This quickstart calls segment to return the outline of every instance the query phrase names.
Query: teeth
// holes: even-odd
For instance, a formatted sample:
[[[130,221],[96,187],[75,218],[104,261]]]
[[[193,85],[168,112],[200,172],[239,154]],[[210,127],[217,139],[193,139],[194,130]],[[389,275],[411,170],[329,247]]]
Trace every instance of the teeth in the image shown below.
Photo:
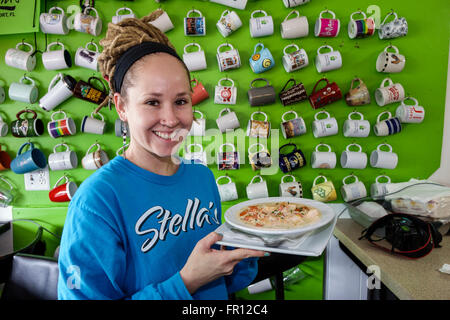
[[[154,131],[155,134],[160,137],[164,139],[169,140],[169,139],[172,140],[176,135],[177,134],[176,131],[175,131],[170,134],[162,132]]]

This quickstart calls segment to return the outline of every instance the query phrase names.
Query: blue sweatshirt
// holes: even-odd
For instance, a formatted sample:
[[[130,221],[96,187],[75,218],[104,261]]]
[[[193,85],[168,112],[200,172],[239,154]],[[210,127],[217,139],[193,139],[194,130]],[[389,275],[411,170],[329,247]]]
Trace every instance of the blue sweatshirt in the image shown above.
[[[94,173],[81,184],[70,204],[65,223],[60,248],[58,294],[58,299],[227,299],[229,294],[245,287],[255,278],[257,270],[257,258],[246,259],[237,264],[232,275],[219,278],[201,287],[191,296],[184,284],[179,273],[197,242],[218,227],[221,222],[221,203],[214,177],[211,171],[203,165],[190,163],[181,163],[176,173],[171,176],[158,175],[141,168],[122,157],[118,156]]]

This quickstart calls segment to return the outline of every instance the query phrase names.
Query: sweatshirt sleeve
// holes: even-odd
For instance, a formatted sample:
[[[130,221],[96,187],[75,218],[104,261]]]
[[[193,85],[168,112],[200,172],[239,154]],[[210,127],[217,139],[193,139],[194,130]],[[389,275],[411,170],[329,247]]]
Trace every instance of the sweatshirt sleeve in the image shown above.
[[[248,258],[241,261],[236,265],[232,274],[225,277],[227,288],[229,294],[236,292],[247,287],[255,278],[257,274],[258,270],[258,258]]]
[[[63,232],[60,248],[59,262],[58,299],[63,300],[84,300],[135,299],[139,300],[150,299],[167,299],[171,300],[180,299],[188,300],[192,298],[185,286],[178,272],[164,281],[147,285],[137,292],[130,294],[126,292],[124,287],[127,259],[120,235],[116,228],[99,214],[86,207],[70,204]]]

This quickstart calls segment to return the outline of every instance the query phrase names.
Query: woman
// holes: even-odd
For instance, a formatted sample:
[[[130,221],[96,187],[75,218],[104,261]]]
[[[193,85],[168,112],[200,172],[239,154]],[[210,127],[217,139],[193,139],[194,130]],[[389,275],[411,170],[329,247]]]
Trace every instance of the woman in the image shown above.
[[[100,42],[104,49],[99,59],[100,70],[114,93],[113,100],[121,120],[128,123],[130,134],[130,144],[123,156],[117,156],[83,182],[70,204],[63,232],[59,260],[60,274],[58,286],[58,299],[227,299],[228,294],[246,287],[257,274],[257,257],[263,256],[264,252],[246,249],[226,250],[212,247],[222,236],[213,232],[221,223],[221,202],[212,172],[206,166],[175,161],[173,155],[189,131],[193,120],[189,72],[164,34],[144,21],[145,19],[126,19],[117,25],[109,24],[106,38]]]

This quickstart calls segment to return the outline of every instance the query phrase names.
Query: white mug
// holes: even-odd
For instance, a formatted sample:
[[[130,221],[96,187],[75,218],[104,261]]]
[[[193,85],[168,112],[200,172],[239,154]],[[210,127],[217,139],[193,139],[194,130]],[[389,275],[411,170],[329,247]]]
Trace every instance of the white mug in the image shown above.
[[[289,44],[284,48],[283,53],[284,53],[282,61],[283,61],[283,65],[287,73],[288,72],[292,72],[308,66],[309,62],[308,56],[305,50],[303,49],[299,49],[299,47],[295,44]],[[287,53],[287,49],[291,48],[291,47],[295,48],[295,52]]]
[[[282,117],[281,130],[284,138],[286,139],[301,135],[306,133],[307,129],[306,130],[306,125],[302,117],[298,117],[298,115],[295,111],[291,110],[286,112],[282,115]],[[293,114],[295,118],[288,120],[287,121],[285,117],[289,114]]]
[[[98,57],[100,54],[97,44],[91,41],[86,44],[84,48],[80,47],[77,50],[75,56],[75,65],[86,68],[96,71],[98,71]],[[91,45],[95,47],[95,51],[89,49],[90,44]]]
[[[375,97],[376,101],[379,106],[385,106],[385,105],[401,101],[405,98],[405,91],[403,87],[400,83],[395,83],[389,78],[385,78],[382,82],[379,88],[376,89],[375,93]],[[386,86],[386,82],[388,82],[388,86]]]
[[[65,48],[63,44],[59,42],[52,42],[47,47],[47,51],[42,54],[42,60],[44,67],[48,70],[57,70],[70,68],[72,65],[72,60],[69,52]],[[59,46],[62,47],[58,50],[50,50],[54,46]]]
[[[392,147],[388,144],[384,143],[377,146],[377,149],[373,151],[372,152],[370,156],[370,165],[375,168],[394,169],[395,169],[398,163],[398,155],[392,151]],[[389,148],[389,151],[383,151],[382,152],[381,147],[385,146]]]
[[[73,26],[75,30],[79,32],[86,33],[96,36],[100,35],[102,28],[102,21],[99,16],[98,12],[95,8],[87,6],[84,11],[76,14],[73,20]],[[90,12],[94,12],[95,16],[90,15]]]
[[[268,193],[268,189],[266,181],[259,175],[255,175],[252,179],[250,183],[250,184],[247,185],[246,190],[248,199],[266,198],[269,196]],[[255,182],[254,183],[255,179],[259,179],[259,182]]]
[[[90,116],[84,116],[81,125],[81,129],[80,131],[85,133],[102,134],[104,133],[106,124],[103,116],[100,112],[96,113],[92,112]],[[95,118],[95,115],[97,115],[102,119],[100,120]]]
[[[316,138],[328,136],[335,135],[338,133],[338,124],[336,118],[332,117],[331,117],[329,113],[325,111],[320,111],[316,113],[314,117],[315,119],[312,124],[312,128],[314,137]],[[318,117],[320,114],[324,114],[328,117],[320,120]]]
[[[194,71],[203,70],[207,68],[207,64],[205,54],[200,45],[196,43],[190,43],[186,45],[185,45],[184,49],[183,60],[185,63],[189,71]],[[199,49],[197,51],[189,52],[187,52],[187,48],[191,46],[195,46]]]
[[[190,144],[185,146],[185,149],[184,158],[189,161],[194,161],[195,163],[199,163],[205,165],[206,167],[207,163],[207,158],[206,153],[207,152],[203,151],[203,147],[201,144],[195,143],[194,144]],[[197,151],[191,151],[193,147],[197,147],[201,150]]]
[[[59,170],[68,170],[76,168],[78,165],[78,160],[76,152],[70,150],[69,145],[62,143],[56,145],[53,149],[53,153],[50,154],[48,160],[49,168],[54,171]],[[65,151],[56,152],[56,149],[61,146],[65,147]]]
[[[339,51],[335,51],[332,47],[328,45],[324,45],[324,46],[319,47],[317,51],[317,55],[315,61],[316,68],[319,73],[325,72],[341,68],[342,66],[342,57]],[[321,49],[324,49],[322,48],[327,48],[331,50],[329,52],[321,53]]]
[[[285,175],[281,178],[281,182],[279,186],[279,193],[280,197],[293,197],[302,198],[303,196],[303,191],[301,183],[296,181],[295,177],[292,175],[287,174],[289,175]],[[287,178],[292,178],[292,182],[285,182],[286,177]]]
[[[50,8],[48,13],[41,13],[39,23],[40,21],[40,29],[42,33],[49,34],[58,34],[65,35],[69,33],[69,29],[67,25],[67,17],[63,9],[59,7]],[[61,13],[55,13],[55,11],[59,11]]]
[[[311,0],[283,0],[283,2],[286,8],[295,7],[297,6],[302,5],[309,2]]]
[[[219,116],[216,120],[217,125],[219,129],[222,133],[226,132],[228,130],[232,130],[240,127],[240,125],[239,121],[235,112],[228,108],[224,108],[219,112]]]
[[[204,117],[203,113],[197,110],[193,110],[194,114],[197,113],[200,115],[200,118],[195,118],[194,116],[194,119],[192,123],[191,129],[189,133],[190,136],[205,136],[205,132],[206,120]]]
[[[225,43],[222,44],[217,47],[217,55],[216,55],[220,71],[225,71],[231,69],[236,69],[240,67],[241,65],[241,61],[240,56],[238,50],[234,48],[231,44]],[[228,47],[232,49],[228,50],[222,52],[220,51],[222,47]]]
[[[246,6],[248,0],[211,0],[211,2],[218,3],[227,6],[232,7],[238,9],[244,10]]]
[[[354,144],[349,144],[346,148],[346,150],[341,154],[340,161],[342,168],[362,169],[366,168],[367,164],[368,158],[366,153],[362,152],[362,147],[358,144],[352,143]],[[349,149],[353,146],[354,146],[358,148],[360,150],[356,151],[352,151]]]
[[[214,103],[219,104],[236,104],[237,94],[237,89],[234,84],[233,80],[229,78],[222,78],[218,81],[218,85],[215,88],[215,92]],[[224,81],[228,81],[231,82],[231,86],[225,86],[221,83]]]
[[[346,137],[366,137],[369,135],[370,131],[370,123],[368,120],[364,120],[364,117],[362,113],[354,111],[355,112],[351,112],[348,116],[348,118],[344,123],[343,130],[345,138]],[[356,120],[351,117],[356,114],[361,118]]]
[[[216,24],[217,27],[220,33],[221,33],[223,37],[228,37],[231,33],[235,31],[242,26],[242,22],[236,12],[234,11],[225,10],[221,15],[221,16]]]
[[[5,63],[9,66],[30,72],[35,69],[36,65],[36,56],[34,51],[34,47],[30,44],[25,42],[22,42],[17,44],[15,48],[11,48],[6,51],[5,58]],[[20,49],[21,45],[26,47],[30,49],[26,51]]]
[[[391,113],[388,111],[384,111],[379,114],[377,118],[377,122],[374,126],[374,132],[376,136],[385,136],[395,134],[401,132],[402,128],[401,122],[399,118],[395,117],[392,117]],[[388,118],[384,120],[380,120],[384,114],[388,114]]]
[[[89,170],[95,170],[101,167],[109,162],[109,160],[108,156],[105,151],[103,151],[98,143],[95,143],[90,146],[85,155],[82,159],[82,165],[84,169]],[[97,147],[97,150],[91,153],[89,152],[95,147]]]
[[[290,39],[303,37],[307,37],[309,33],[309,28],[308,21],[306,16],[300,16],[300,13],[296,10],[292,10],[286,17],[281,24],[281,34],[282,38],[286,39]],[[296,15],[296,17],[289,19],[290,15]]]
[[[336,165],[336,153],[331,151],[331,147],[327,144],[322,144],[322,143],[317,145],[314,152],[312,153],[311,158],[311,164],[312,168],[329,169],[334,169]],[[319,151],[320,147],[325,147],[329,150],[327,151]]]
[[[399,118],[402,123],[420,123],[424,120],[425,114],[425,109],[421,106],[418,105],[418,100],[412,97],[406,97],[406,98],[402,100],[401,104],[397,107],[396,112],[396,117]],[[405,104],[406,99],[407,100],[412,100],[414,101],[414,105],[409,105]]]
[[[112,23],[115,24],[116,24],[123,20],[127,18],[136,18],[136,16],[132,10],[130,8],[126,7],[121,7],[123,8],[119,8],[116,12],[116,15],[112,17]],[[118,14],[122,11],[126,11],[129,13],[125,14]]]
[[[2,117],[0,115],[0,137],[6,136],[8,132],[8,128],[9,128],[7,123],[3,121]]]
[[[372,184],[370,189],[372,198],[376,199],[377,198],[382,196],[388,193],[387,186],[387,185],[391,183],[391,180],[389,176],[383,175],[381,175],[376,178],[375,183]],[[381,177],[387,180],[387,182],[380,182]]]
[[[367,191],[365,187],[364,183],[358,180],[357,176],[353,175],[346,176],[343,180],[343,185],[341,188],[341,194],[345,202],[348,202],[354,200],[363,198],[367,196]],[[355,182],[348,184],[346,182],[348,178],[354,178]]]
[[[388,45],[384,50],[384,51],[379,54],[376,64],[376,69],[378,72],[391,73],[397,73],[402,71],[405,66],[406,60],[404,55],[400,54],[398,48],[392,45]],[[395,50],[394,53],[387,50],[391,48]]]
[[[48,92],[39,100],[39,105],[43,110],[48,111],[53,109],[72,96],[73,96],[73,90],[76,84],[76,80],[72,77],[68,75],[65,76],[59,72],[51,81],[48,88]]]
[[[238,195],[236,186],[229,176],[221,176],[216,179],[216,183],[218,188],[221,201],[222,202],[230,201],[238,199]],[[219,184],[219,181],[223,179],[227,179],[229,183],[223,184]]]
[[[251,17],[249,22],[250,30],[251,37],[255,38],[257,37],[261,37],[271,35],[274,33],[274,26],[272,16],[268,16],[266,12],[263,10],[256,10],[252,12]],[[263,15],[264,16],[255,17],[256,12],[257,13],[262,13]]]
[[[168,14],[162,9],[160,8],[156,10],[162,12],[155,20],[149,22],[149,24],[153,25],[159,29],[164,33],[169,31],[173,29],[175,27],[174,26]]]
[[[12,100],[18,101],[26,103],[31,104],[35,103],[38,99],[39,94],[37,86],[35,85],[35,81],[30,77],[23,75],[17,84],[16,82],[11,83],[8,92],[9,98]],[[32,83],[30,84],[24,83],[25,79],[26,80]]]

